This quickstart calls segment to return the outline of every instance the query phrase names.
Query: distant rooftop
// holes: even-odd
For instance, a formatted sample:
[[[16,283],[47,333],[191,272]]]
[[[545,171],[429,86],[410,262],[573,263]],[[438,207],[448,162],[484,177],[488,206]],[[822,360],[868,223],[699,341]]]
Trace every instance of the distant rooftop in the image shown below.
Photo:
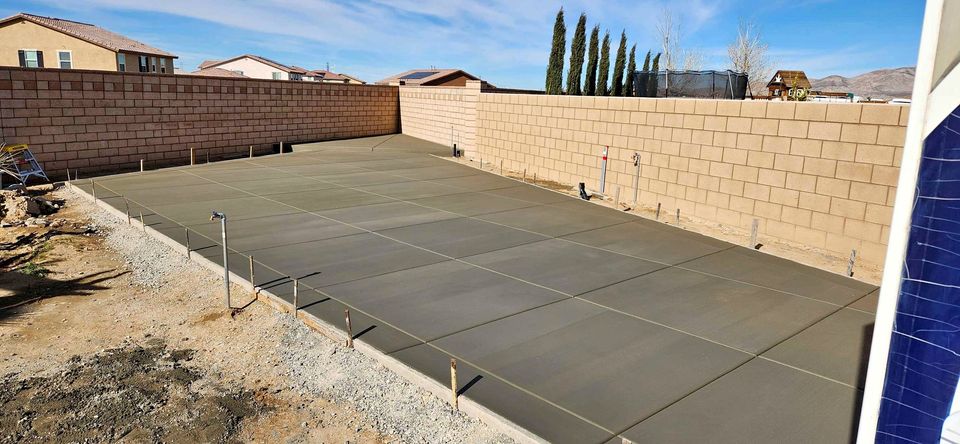
[[[95,25],[58,18],[39,16],[25,13],[21,13],[0,20],[0,25],[16,20],[25,20],[63,33],[116,52],[129,52],[163,56],[177,58],[174,54],[159,49],[99,27]]]
[[[401,83],[405,85],[418,86],[430,86],[445,85],[457,78],[460,84],[466,80],[480,80],[478,77],[459,69],[415,69],[403,72],[376,82],[376,84],[384,85],[394,83]]]

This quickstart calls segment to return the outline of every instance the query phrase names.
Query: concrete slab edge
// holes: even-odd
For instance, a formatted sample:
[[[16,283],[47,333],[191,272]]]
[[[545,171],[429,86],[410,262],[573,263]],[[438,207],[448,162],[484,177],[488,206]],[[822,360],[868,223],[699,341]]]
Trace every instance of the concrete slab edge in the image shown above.
[[[447,402],[450,395],[450,387],[441,384],[419,371],[388,355],[359,339],[354,339],[355,349],[374,359],[386,368],[420,388]],[[461,396],[458,403],[461,412],[484,423],[520,443],[548,443],[544,439],[484,406],[465,396]],[[293,311],[292,304],[265,290],[255,288],[247,279],[231,272],[231,281],[256,294],[255,302],[263,303],[279,312],[288,313]],[[298,311],[297,319],[316,332],[332,340],[342,343],[346,342],[346,336],[331,324],[304,311]],[[122,220],[126,218],[125,213],[101,200],[95,200],[91,194],[67,181],[66,186],[95,205]],[[152,238],[187,256],[186,247],[169,238],[153,228],[140,226],[142,230]],[[190,260],[209,270],[219,277],[223,275],[223,267],[198,254],[190,254]],[[131,220],[133,226],[141,225],[139,221]]]

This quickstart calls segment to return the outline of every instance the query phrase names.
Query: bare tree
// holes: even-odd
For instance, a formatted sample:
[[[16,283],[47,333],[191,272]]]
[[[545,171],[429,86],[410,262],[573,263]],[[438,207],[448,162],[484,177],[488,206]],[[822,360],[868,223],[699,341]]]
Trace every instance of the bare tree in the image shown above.
[[[752,91],[756,92],[761,91],[769,78],[772,68],[772,63],[768,56],[768,45],[763,42],[759,27],[752,21],[741,19],[739,23],[737,37],[735,41],[728,46],[728,53],[733,70],[746,73],[748,77]]]
[[[670,9],[664,8],[656,26],[657,32],[660,38],[662,51],[661,66],[669,70],[701,70],[704,62],[704,54],[698,50],[683,47],[682,40],[682,23],[680,19],[675,17]]]

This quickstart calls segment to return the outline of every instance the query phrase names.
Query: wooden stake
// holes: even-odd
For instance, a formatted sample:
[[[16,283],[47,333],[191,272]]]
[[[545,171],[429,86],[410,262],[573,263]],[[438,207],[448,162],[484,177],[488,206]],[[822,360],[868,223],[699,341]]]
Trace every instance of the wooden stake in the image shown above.
[[[458,386],[457,379],[457,364],[455,359],[451,358],[450,361],[451,388],[452,405],[455,410],[459,410],[458,405],[458,397],[457,390]]]
[[[344,310],[345,315],[345,319],[347,334],[346,346],[350,348],[354,348],[353,341],[352,325],[350,313],[349,308]]]

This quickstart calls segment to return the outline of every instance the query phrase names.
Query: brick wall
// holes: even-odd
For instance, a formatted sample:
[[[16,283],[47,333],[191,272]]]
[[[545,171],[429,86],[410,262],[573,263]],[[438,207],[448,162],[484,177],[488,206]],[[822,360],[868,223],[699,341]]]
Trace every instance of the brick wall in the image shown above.
[[[399,120],[398,88],[390,86],[343,85],[297,82],[86,71],[34,70],[0,67],[0,130],[6,143],[27,143],[52,178],[64,177],[66,169],[77,170],[86,175],[136,169],[143,158],[149,168],[188,162],[190,146],[196,148],[198,158],[214,160],[247,153],[251,144],[258,153],[272,151],[279,142],[301,142],[397,133]]]
[[[451,138],[458,144],[458,148],[463,149],[468,157],[476,155],[477,102],[480,95],[481,81],[467,81],[466,87],[428,87],[400,86],[401,126],[402,133],[444,145],[451,145]]]
[[[760,219],[760,234],[846,254],[855,247],[862,259],[878,264],[883,262],[908,111],[906,106],[676,99],[636,99],[490,94],[481,94],[478,106],[477,145],[485,163],[504,161],[504,167],[569,184],[585,181],[590,189],[598,189],[602,146],[610,145],[606,188],[608,195],[621,186],[621,200],[633,200],[633,152],[642,153],[639,203],[650,207],[660,203],[670,215],[679,207],[682,214],[749,230],[754,218]]]

